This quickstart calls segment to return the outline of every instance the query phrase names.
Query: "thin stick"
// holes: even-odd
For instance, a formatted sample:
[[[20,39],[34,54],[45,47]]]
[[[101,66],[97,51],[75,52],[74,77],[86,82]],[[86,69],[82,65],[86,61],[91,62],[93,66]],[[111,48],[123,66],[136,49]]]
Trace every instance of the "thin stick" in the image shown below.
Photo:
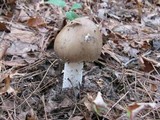
[[[115,104],[109,109],[105,116],[108,115],[111,110],[124,98],[129,92],[128,90]]]
[[[43,82],[49,70],[57,60],[56,60],[53,62],[52,63],[48,68],[45,74],[40,82],[37,87],[26,99],[26,100],[24,100],[19,106],[18,105],[16,109],[20,107],[20,106],[26,102],[27,99],[28,100],[40,87],[40,86]]]

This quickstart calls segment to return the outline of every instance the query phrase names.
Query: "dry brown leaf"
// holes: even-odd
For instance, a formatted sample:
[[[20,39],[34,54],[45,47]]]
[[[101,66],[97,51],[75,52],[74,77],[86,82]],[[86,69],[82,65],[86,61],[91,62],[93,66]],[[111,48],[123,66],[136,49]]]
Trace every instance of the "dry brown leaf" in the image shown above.
[[[101,89],[105,84],[104,85],[104,80],[100,78],[101,79],[96,80],[96,82]]]
[[[8,33],[11,31],[6,27],[5,23],[1,22],[0,23],[0,31],[4,31]]]
[[[27,43],[35,43],[33,42],[37,41],[38,37],[37,38],[36,34],[31,31],[18,29],[19,28],[11,28],[11,30],[12,32],[8,34],[5,35],[4,38],[5,39],[15,42],[13,41],[19,41]]]
[[[116,55],[117,54],[109,50],[109,48],[107,44],[105,44],[102,48],[102,54],[108,53],[106,54],[108,54],[119,63],[121,64],[121,62]]]
[[[141,64],[140,63],[141,68],[143,71],[148,72],[152,71],[154,68],[151,63],[151,62],[148,61],[141,56],[139,56],[139,60]]]
[[[84,104],[88,110],[88,111],[92,111],[92,104],[87,98],[84,100]]]
[[[6,53],[6,52],[9,47],[9,42],[3,41],[1,42],[0,43],[0,61]]]
[[[84,99],[83,102],[84,100],[84,104],[89,111],[92,111],[93,110],[92,105],[93,107],[93,100],[95,99],[95,95],[91,95],[90,93],[87,93],[87,95]]]
[[[15,4],[16,0],[7,0],[7,4]]]
[[[24,120],[38,120],[37,116],[32,108],[28,113],[27,112],[26,119]]]
[[[16,76],[22,76],[26,75],[22,73],[18,73],[18,71],[6,71],[8,72],[0,73],[0,82],[1,82],[6,78],[9,76],[9,78],[14,78]]]
[[[19,14],[18,19],[20,22],[26,22],[29,18],[30,20],[30,18],[26,12],[26,11],[22,9]]]
[[[28,19],[27,24],[29,27],[34,27],[35,28],[39,27],[46,26],[46,24],[44,20],[43,21],[42,17],[38,16],[33,18]]]
[[[134,120],[134,117],[141,111],[146,108],[152,108],[152,109],[156,108],[157,104],[155,103],[135,103],[131,104],[127,107],[127,111],[129,115],[130,119],[130,120]]]
[[[149,62],[156,66],[156,67],[160,67],[160,62],[157,61],[151,58],[148,58],[144,56],[142,56],[143,58],[144,59]]]
[[[141,22],[142,13],[143,1],[141,0],[135,0],[136,2],[139,15],[139,22]]]
[[[114,33],[115,31],[115,35],[119,33],[120,34],[136,34],[136,29],[131,25],[119,25],[115,26],[112,30],[113,30]]]
[[[84,104],[89,111],[92,111],[96,113],[97,115],[102,116],[106,114],[108,110],[108,106],[107,105],[104,101],[103,96],[102,98],[102,93],[100,92],[98,92],[96,96],[97,97],[90,95],[92,94],[88,94],[87,96],[88,97],[84,99]]]
[[[73,101],[72,100],[68,98],[64,98],[63,100],[59,105],[59,107],[67,107],[73,105]]]
[[[127,2],[131,2],[132,1],[136,3],[139,16],[138,15],[139,19],[139,23],[140,22],[142,14],[143,1],[144,0],[127,0]]]
[[[52,100],[49,100],[45,105],[45,106],[44,110],[49,113],[50,112],[53,110],[58,108],[58,103]]]
[[[26,57],[28,52],[32,51],[33,52],[38,50],[38,46],[33,44],[26,43],[19,41],[15,41],[7,50],[6,54],[11,55],[21,55],[22,57]]]
[[[144,41],[136,42],[135,41],[130,44],[132,47],[138,47],[144,50],[147,50],[151,47],[148,40],[142,40]]]
[[[0,89],[0,94],[6,93],[10,86],[10,83],[11,79],[8,75],[4,80],[5,85],[1,88]]]
[[[2,64],[8,66],[12,66],[17,67],[26,66],[28,64],[24,62],[26,61],[24,61],[16,60],[18,61],[15,60],[13,61],[2,61]]]
[[[13,88],[10,86],[9,86],[8,90],[6,92],[9,94],[17,95],[18,91]]]
[[[158,85],[154,84],[149,85],[151,86],[151,91],[156,92],[158,89]]]

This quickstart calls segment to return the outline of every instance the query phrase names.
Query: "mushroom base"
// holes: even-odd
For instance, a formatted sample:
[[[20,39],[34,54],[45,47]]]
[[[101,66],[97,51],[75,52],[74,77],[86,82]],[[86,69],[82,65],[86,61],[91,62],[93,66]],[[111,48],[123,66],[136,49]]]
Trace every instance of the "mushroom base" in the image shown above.
[[[63,84],[62,86],[63,90],[65,88],[80,87],[79,86],[82,82],[82,76],[83,62],[77,63],[70,63],[66,62],[64,68]]]

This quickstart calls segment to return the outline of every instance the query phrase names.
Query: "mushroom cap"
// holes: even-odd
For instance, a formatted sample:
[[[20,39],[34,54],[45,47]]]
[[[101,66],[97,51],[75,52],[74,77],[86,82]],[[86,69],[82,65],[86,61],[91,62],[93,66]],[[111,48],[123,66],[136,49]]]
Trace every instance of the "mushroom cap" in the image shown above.
[[[78,18],[68,23],[67,24],[59,33],[56,38],[54,44],[54,49],[57,55],[62,59],[68,62],[76,62],[89,61],[93,61],[97,59],[100,55],[102,47],[102,36],[98,28],[94,22],[90,20],[86,17],[81,17],[83,18]]]

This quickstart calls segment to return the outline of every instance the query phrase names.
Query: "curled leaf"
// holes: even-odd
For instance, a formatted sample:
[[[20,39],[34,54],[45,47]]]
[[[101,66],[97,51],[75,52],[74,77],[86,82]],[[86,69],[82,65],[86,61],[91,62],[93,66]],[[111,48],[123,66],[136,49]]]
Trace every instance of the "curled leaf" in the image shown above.
[[[101,91],[100,93],[99,91],[94,101],[93,100],[94,105],[93,103],[93,108],[97,115],[98,114],[100,116],[102,116],[106,114],[108,110],[107,107],[107,105],[104,101],[102,97]]]

